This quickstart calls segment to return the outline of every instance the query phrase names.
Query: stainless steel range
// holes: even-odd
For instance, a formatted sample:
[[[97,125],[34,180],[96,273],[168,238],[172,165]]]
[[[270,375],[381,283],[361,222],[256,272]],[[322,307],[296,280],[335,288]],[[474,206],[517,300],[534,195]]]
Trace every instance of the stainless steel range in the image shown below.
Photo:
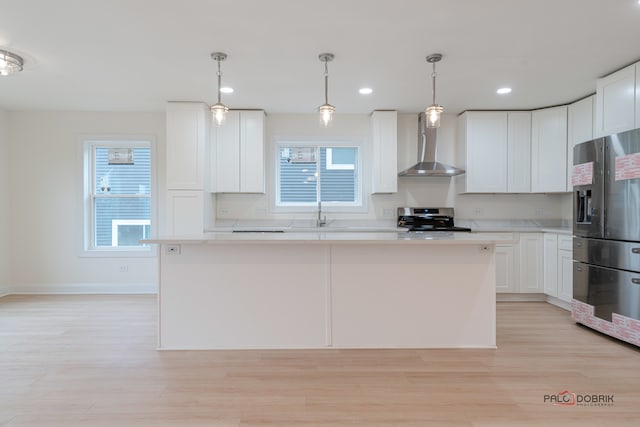
[[[423,231],[442,231],[471,232],[470,228],[454,226],[454,208],[437,208],[415,207],[400,207],[398,210],[398,226],[406,228],[410,231],[414,232]]]

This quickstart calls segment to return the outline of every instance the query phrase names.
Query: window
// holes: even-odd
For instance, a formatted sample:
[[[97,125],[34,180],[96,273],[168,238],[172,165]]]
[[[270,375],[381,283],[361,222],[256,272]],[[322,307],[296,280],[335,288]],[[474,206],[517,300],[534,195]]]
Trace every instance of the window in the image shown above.
[[[338,146],[320,145],[314,145],[307,143],[281,143],[278,147],[278,162],[276,184],[276,207],[316,207],[318,202],[322,202],[331,207],[353,208],[362,206],[362,195],[359,161],[359,147],[342,145]]]
[[[84,141],[85,199],[85,219],[84,248],[85,252],[108,251],[116,252],[129,251],[137,251],[150,252],[149,246],[138,241],[149,237],[151,228],[151,198],[152,168],[151,147],[149,141],[104,141]]]

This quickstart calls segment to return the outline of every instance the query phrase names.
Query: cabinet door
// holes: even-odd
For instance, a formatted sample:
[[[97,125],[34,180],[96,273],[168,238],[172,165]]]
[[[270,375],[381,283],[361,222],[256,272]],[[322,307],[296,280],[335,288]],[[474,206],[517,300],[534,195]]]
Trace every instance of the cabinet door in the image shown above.
[[[542,233],[520,233],[520,247],[519,266],[520,274],[519,289],[521,293],[543,293],[542,279],[543,267]]]
[[[204,219],[205,211],[203,191],[193,191],[177,190],[177,191],[167,191],[167,206],[166,229],[164,233],[171,236],[182,236],[199,235],[203,233],[204,229]]]
[[[531,190],[531,112],[508,112],[508,138],[507,183],[507,192],[518,193],[529,193]]]
[[[496,293],[512,293],[517,292],[516,282],[515,284],[516,277],[514,273],[514,245],[496,245],[495,253],[496,273]]]
[[[240,115],[239,111],[229,111],[223,125],[218,127],[214,127],[215,135],[214,141],[216,154],[215,171],[216,176],[215,187],[216,192],[240,192]]]
[[[558,297],[558,238],[557,234],[549,233],[544,233],[544,258],[543,267],[544,293],[551,296]]]
[[[208,110],[205,104],[185,102],[168,102],[166,109],[166,169],[167,189],[172,190],[200,190],[204,189],[204,177],[208,132]]]
[[[564,301],[571,303],[573,298],[573,267],[572,250],[559,250],[558,253],[558,297]]]
[[[371,115],[372,166],[372,193],[397,193],[397,111],[374,111]]]
[[[245,193],[265,193],[265,184],[264,173],[265,169],[264,160],[264,111],[242,111],[240,114],[240,161],[239,165],[240,175],[240,186],[239,191]]]
[[[636,119],[635,104],[636,106],[635,94],[636,66],[634,64],[605,77],[597,80],[596,103],[596,137],[605,136],[635,128]]]
[[[465,143],[466,147],[466,174],[464,175],[466,183],[466,193],[502,193],[507,191],[507,112],[466,112],[463,117],[466,127]]]
[[[566,192],[567,172],[567,106],[563,106],[532,111],[532,192]]]
[[[593,139],[593,134],[594,120],[593,120],[595,105],[594,101],[595,95],[591,96],[576,102],[568,106],[568,122],[567,126],[568,131],[567,152],[567,171],[571,171],[573,166],[573,149],[575,145],[584,142],[589,141]],[[572,191],[571,178],[571,174],[567,172],[567,191]]]

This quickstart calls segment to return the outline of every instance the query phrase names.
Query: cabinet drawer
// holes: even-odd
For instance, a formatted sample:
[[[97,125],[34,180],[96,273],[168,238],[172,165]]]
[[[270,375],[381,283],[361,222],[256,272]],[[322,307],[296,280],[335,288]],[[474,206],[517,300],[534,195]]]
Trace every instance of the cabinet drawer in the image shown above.
[[[558,249],[563,250],[567,250],[572,251],[573,247],[573,240],[572,236],[568,235],[559,235],[558,238]]]

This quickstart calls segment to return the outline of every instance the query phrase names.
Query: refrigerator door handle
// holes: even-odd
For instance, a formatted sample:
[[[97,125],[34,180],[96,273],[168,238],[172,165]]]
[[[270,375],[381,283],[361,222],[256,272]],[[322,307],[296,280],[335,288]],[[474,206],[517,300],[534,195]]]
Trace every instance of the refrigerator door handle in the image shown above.
[[[640,278],[634,278],[630,281],[632,281],[632,283],[640,285]]]
[[[631,250],[633,254],[640,254],[640,247],[636,248],[632,248],[632,250]]]

